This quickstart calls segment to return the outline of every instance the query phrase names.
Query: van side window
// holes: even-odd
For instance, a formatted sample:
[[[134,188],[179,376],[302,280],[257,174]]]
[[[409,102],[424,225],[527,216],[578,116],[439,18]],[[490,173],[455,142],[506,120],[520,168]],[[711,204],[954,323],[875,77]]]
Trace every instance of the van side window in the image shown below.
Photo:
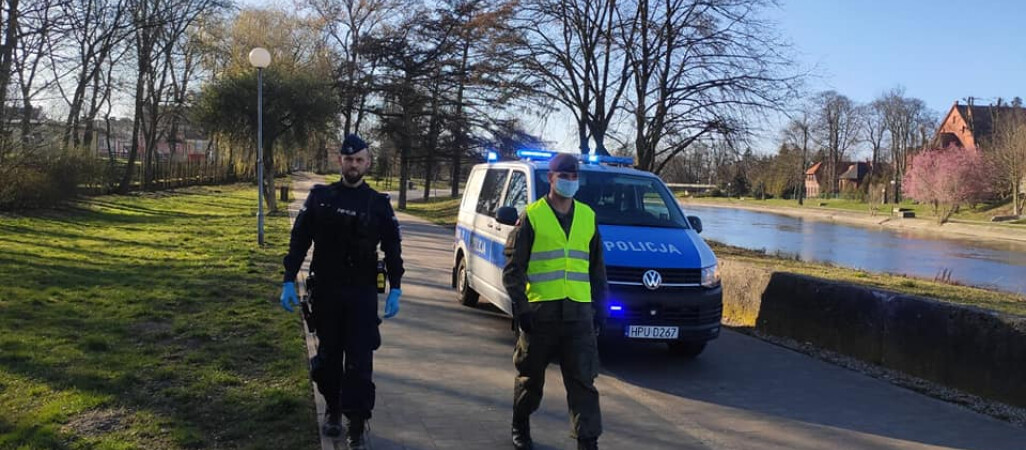
[[[514,171],[511,176],[505,199],[502,206],[509,206],[514,207],[517,211],[518,215],[523,213],[527,203],[527,178],[525,172]]]
[[[476,212],[490,216],[494,215],[495,211],[498,207],[501,201],[501,196],[508,174],[508,170],[504,169],[489,169],[486,174],[478,200]]]
[[[471,206],[475,207],[480,195],[480,191],[485,172],[486,171],[472,171],[465,188],[463,199],[461,200],[460,211],[468,211]]]

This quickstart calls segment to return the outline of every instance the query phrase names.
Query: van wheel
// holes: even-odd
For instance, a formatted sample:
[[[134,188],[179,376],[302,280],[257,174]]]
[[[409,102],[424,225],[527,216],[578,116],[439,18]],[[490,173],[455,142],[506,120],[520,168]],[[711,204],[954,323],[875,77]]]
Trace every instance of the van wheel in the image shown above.
[[[674,355],[686,358],[694,358],[703,352],[706,346],[706,342],[673,341],[667,343],[670,353]]]
[[[471,307],[478,305],[479,300],[479,294],[471,288],[469,287],[466,263],[466,258],[461,258],[458,263],[456,281],[456,287],[460,304]]]

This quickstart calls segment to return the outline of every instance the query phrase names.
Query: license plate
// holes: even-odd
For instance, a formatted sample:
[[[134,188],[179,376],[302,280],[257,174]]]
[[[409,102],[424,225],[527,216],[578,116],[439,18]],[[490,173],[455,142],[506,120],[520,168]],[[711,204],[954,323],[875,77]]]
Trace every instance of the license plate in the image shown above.
[[[643,339],[674,339],[678,338],[679,331],[678,327],[670,326],[639,326],[631,325],[626,328],[625,334],[628,338]]]

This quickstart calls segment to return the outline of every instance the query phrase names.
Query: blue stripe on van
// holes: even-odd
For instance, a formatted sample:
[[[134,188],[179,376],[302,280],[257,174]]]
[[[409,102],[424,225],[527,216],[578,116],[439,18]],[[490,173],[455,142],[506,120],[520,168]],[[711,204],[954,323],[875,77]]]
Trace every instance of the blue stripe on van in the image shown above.
[[[484,259],[501,269],[505,266],[506,258],[504,254],[505,242],[498,241],[478,233],[473,233],[468,227],[462,226],[457,226],[456,233],[458,240],[462,241],[467,249],[475,255]]]

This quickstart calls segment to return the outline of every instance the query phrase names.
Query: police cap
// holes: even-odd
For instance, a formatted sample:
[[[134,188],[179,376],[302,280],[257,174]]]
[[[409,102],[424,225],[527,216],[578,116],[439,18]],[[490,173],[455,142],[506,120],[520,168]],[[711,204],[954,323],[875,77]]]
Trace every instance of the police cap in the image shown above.
[[[368,144],[355,134],[349,134],[345,138],[339,151],[343,155],[351,155],[360,151],[368,148]]]
[[[578,173],[578,160],[576,156],[568,153],[559,153],[550,159],[549,164],[549,170],[553,172],[557,172]]]

